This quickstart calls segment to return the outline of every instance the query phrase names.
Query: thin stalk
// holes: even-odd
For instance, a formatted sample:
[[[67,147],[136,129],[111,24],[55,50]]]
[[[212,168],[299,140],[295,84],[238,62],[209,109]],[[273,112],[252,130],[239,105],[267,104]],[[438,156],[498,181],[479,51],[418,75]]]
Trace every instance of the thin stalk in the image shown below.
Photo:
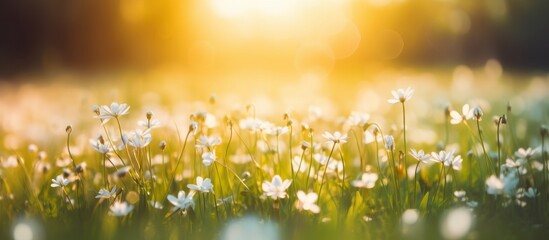
[[[397,173],[395,161],[394,156],[394,150],[391,150],[391,157],[393,168],[393,178],[395,189],[394,187],[395,191],[399,210],[400,212],[400,203],[401,199],[400,196],[400,192],[399,181],[397,181]]]
[[[276,150],[277,160],[276,164],[277,172],[280,172],[280,160],[279,143],[279,135],[277,132],[276,139]],[[290,147],[291,149],[291,144]],[[293,166],[292,164],[291,166]]]
[[[313,153],[314,151],[313,134],[311,131],[310,136],[310,144],[311,148],[310,153],[310,163],[309,168],[307,173],[306,184],[306,188],[309,188],[309,180],[312,167],[313,163]]]
[[[439,178],[437,182],[437,185],[435,189],[435,193],[432,199],[436,200],[436,198],[438,194],[441,182],[441,181],[444,176],[441,175],[443,175],[444,165],[441,161],[441,170],[439,174],[440,177]]]
[[[545,151],[545,145],[544,141],[545,137],[545,134],[542,134],[541,143],[541,151],[543,166],[543,172],[544,176],[543,177],[544,185],[542,191],[543,192],[545,193],[546,199],[544,200],[547,200],[547,195],[548,197],[547,190],[547,181],[548,183],[547,175],[547,171],[548,171],[547,167],[547,163]]]
[[[445,145],[446,147],[449,143],[449,139],[450,135],[449,126],[450,125],[449,121],[449,117],[445,114],[445,134],[446,132],[445,137]]]
[[[416,165],[414,173],[414,188],[413,201],[413,205],[411,207],[413,208],[415,206],[416,202],[415,203],[417,196],[417,183],[418,185],[417,180],[417,174],[419,173],[417,173],[419,165],[420,165],[421,161],[418,161],[418,163]]]
[[[187,144],[188,138],[191,132],[190,128],[186,135],[184,143],[181,151],[177,159],[176,165],[174,169],[172,178],[170,182],[169,181],[170,186],[174,181],[176,175],[177,169],[179,165],[185,150]]]
[[[323,185],[324,181],[324,180],[329,163],[333,153],[336,145],[338,144],[334,142],[331,150],[326,163],[323,175],[322,174],[321,184],[319,189],[319,193],[318,194],[319,198],[318,202],[320,202],[320,199]]]
[[[501,154],[500,137],[500,127],[502,119],[502,117],[499,117],[498,119],[496,133],[497,134],[496,136],[497,154],[498,158],[497,161],[498,165],[496,170],[498,177],[500,172],[501,166]]]
[[[106,172],[106,154],[103,154],[103,175],[105,187],[108,191],[108,182]]]
[[[403,150],[404,156],[404,170],[406,178],[406,180],[408,180],[407,165],[407,147],[406,128],[406,116],[405,105],[403,101],[402,103],[403,121],[403,137],[404,137],[403,141],[404,145],[404,152]]]
[[[214,200],[213,202],[216,213],[217,220],[220,221],[219,209],[218,211],[218,209],[216,196],[213,190],[213,188],[211,192]],[[217,171],[217,166],[214,166],[216,170],[219,179],[219,171]],[[208,171],[208,173],[211,180],[211,171]],[[222,193],[221,194],[221,199],[223,202],[223,193]],[[222,189],[221,184],[221,181],[220,183],[220,190],[221,188]],[[221,192],[223,191],[221,190]]]
[[[446,198],[447,184],[447,170],[446,172],[444,164],[442,164],[443,174],[443,184],[444,182],[443,191],[443,199],[442,203],[444,204]]]
[[[79,197],[79,185],[82,184],[82,187],[84,183],[83,182],[84,179],[83,174],[81,174],[77,171],[76,170],[77,167],[71,151],[70,148],[70,136],[72,132],[72,128],[67,127],[67,138],[66,143],[67,147],[67,151],[72,162],[73,167],[77,174],[81,179],[77,183],[77,202],[78,200],[77,204],[80,205],[79,202],[80,201],[78,195]]]
[[[482,147],[485,160],[487,168],[490,169],[492,164],[490,164],[490,161],[484,145],[483,137],[482,136],[482,132],[480,128],[480,120],[478,119],[476,120],[478,133],[479,134],[480,142]]]
[[[63,193],[64,193],[65,196],[67,201],[68,201],[71,206],[72,209],[75,210],[75,208],[68,194],[63,186],[61,188]]]
[[[249,188],[244,182],[238,175],[238,174],[228,167],[222,163],[216,160],[213,162],[222,166],[226,169],[230,171],[241,183],[247,190],[251,190]]]
[[[364,171],[364,166],[362,152],[360,145],[361,140],[358,137],[355,130],[353,129],[351,129],[351,131],[353,134],[355,138],[356,143],[358,152],[359,152],[360,166],[360,172]]]
[[[343,167],[342,174],[342,190],[346,189],[345,188],[345,182],[346,174],[345,163],[341,149],[341,148],[340,146],[339,151],[340,156],[342,163],[342,169]],[[342,199],[343,197],[343,190],[342,192]],[[337,170],[336,171],[337,173]]]
[[[221,198],[223,201],[224,194],[221,178],[221,176],[218,169],[217,165],[214,165],[215,170],[217,175],[218,180],[220,189]],[[216,204],[215,202],[214,204]],[[223,202],[224,204],[224,201]]]
[[[292,166],[292,182],[295,183],[295,180],[296,176],[299,172],[301,168],[303,160],[304,160],[304,158],[306,150],[303,150],[303,151],[300,158],[300,162],[298,166],[297,173],[294,173],[294,170]],[[293,163],[292,161],[292,165],[293,167]]]
[[[162,149],[162,153],[161,155],[162,159],[162,163],[164,170],[164,180],[167,181],[168,181],[169,178],[168,175],[167,167],[165,161],[165,154],[164,149]],[[166,190],[169,191],[169,189]]]

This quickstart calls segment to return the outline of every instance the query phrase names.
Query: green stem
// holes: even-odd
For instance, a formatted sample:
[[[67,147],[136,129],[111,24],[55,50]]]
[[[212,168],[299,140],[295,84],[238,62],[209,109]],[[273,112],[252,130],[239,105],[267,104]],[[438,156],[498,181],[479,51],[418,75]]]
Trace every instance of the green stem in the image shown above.
[[[222,166],[226,169],[230,171],[241,183],[247,190],[251,190],[249,188],[244,182],[238,175],[238,174],[228,167],[222,163],[216,160],[213,162]]]
[[[351,129],[351,131],[353,134],[355,138],[356,143],[358,152],[359,152],[360,166],[360,172],[364,171],[364,166],[362,152],[360,145],[361,141],[358,137],[355,130],[353,129]]]
[[[397,200],[397,202],[396,200],[398,206],[397,206],[399,211],[401,210],[400,203],[401,203],[399,182],[397,179],[397,173],[395,161],[394,156],[394,150],[391,150],[391,157],[390,159],[392,160],[393,170],[392,172],[393,174],[394,188]]]
[[[404,166],[404,172],[406,177],[406,181],[408,181],[407,164],[407,151],[408,153],[407,147],[406,128],[406,116],[405,105],[403,101],[402,103],[403,121],[403,137],[404,137],[403,141],[404,145],[404,149],[403,154],[404,152],[404,163],[403,168]]]
[[[323,186],[324,181],[328,166],[336,145],[338,144],[334,142],[331,150],[326,163],[322,177],[318,195],[319,197],[317,198],[319,198],[318,202],[320,202],[320,199]]]
[[[414,207],[416,203],[415,200],[416,202],[417,195],[416,197],[417,191],[417,173],[418,175],[417,171],[419,166],[421,162],[422,161],[418,161],[418,163],[416,165],[414,173],[414,188],[413,201],[413,205],[410,207]]]
[[[485,160],[487,168],[490,169],[491,166],[489,158],[485,148],[483,139],[482,134],[480,127],[480,120],[478,119],[476,120],[478,133],[479,134],[480,142],[482,147]]]
[[[498,165],[496,171],[499,177],[499,175],[501,167],[501,152],[500,147],[501,149],[500,142],[500,127],[502,119],[502,117],[499,117],[497,124],[496,134],[497,155],[498,156],[497,163]]]
[[[307,173],[306,184],[306,188],[309,188],[309,180],[312,167],[313,163],[313,155],[314,149],[313,134],[311,131],[310,136],[310,144],[311,148],[310,153],[310,163],[309,168]]]

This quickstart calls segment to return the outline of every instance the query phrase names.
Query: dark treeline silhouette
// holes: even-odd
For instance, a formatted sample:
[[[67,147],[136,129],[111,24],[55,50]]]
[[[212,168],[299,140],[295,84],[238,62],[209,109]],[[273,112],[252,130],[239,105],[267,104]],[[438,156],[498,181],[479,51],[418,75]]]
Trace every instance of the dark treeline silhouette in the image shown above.
[[[193,22],[188,21],[182,25],[177,25],[172,22],[174,16],[188,14],[182,9],[192,1],[171,0],[158,2],[146,19],[130,29],[122,20],[120,12],[120,0],[52,0],[48,1],[26,0],[1,0],[0,5],[0,76],[31,72],[40,72],[56,66],[80,70],[103,68],[110,69],[153,66],[166,61],[179,63],[184,66],[187,62],[181,51],[175,51],[169,47],[177,44],[183,46],[192,38],[192,33],[186,34]],[[386,25],[391,28],[401,32],[408,47],[396,61],[407,64],[457,64],[461,63],[470,64],[482,63],[489,58],[499,59],[506,68],[531,69],[547,70],[549,66],[549,15],[545,13],[549,7],[549,1],[506,1],[505,17],[496,21],[488,15],[491,6],[484,3],[490,1],[463,1],[469,18],[470,27],[466,33],[458,35],[439,30],[433,22],[439,21],[430,17],[436,8],[426,7],[430,1],[409,0],[400,7],[402,14],[400,20]],[[360,21],[360,4],[356,4],[354,14],[358,27],[364,27]],[[352,57],[352,61],[361,59],[360,50]],[[406,39],[407,34],[417,36],[412,40]],[[171,29],[177,29],[178,35],[171,34]],[[174,5],[179,9],[174,11]]]

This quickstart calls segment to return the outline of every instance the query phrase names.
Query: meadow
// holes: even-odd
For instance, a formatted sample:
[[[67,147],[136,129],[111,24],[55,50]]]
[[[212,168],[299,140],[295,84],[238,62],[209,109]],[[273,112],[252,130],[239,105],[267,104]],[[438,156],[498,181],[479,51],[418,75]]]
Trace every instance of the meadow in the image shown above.
[[[312,75],[285,81],[283,76],[273,76],[266,80],[226,78],[208,81],[171,73],[122,74],[75,81],[82,76],[52,76],[40,81],[3,82],[0,91],[0,239],[368,239],[541,239],[549,233],[548,143],[549,105],[547,75],[504,72],[498,62],[490,61],[480,69],[463,66],[435,70],[401,69],[366,75],[320,77]]]

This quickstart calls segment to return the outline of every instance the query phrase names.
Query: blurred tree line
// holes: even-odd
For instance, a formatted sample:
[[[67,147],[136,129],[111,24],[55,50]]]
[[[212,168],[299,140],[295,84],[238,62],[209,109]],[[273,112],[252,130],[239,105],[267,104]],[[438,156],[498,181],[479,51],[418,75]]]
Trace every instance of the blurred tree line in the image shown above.
[[[165,63],[176,63],[185,66],[189,60],[185,56],[185,47],[193,38],[193,22],[186,15],[197,14],[189,12],[193,1],[177,0],[153,1],[133,0],[0,0],[0,75],[45,71],[59,67],[82,70],[93,69],[140,68]],[[400,33],[406,46],[400,57],[392,61],[399,63],[424,65],[439,64],[473,64],[483,63],[490,58],[499,59],[506,68],[547,70],[549,62],[549,16],[546,12],[549,8],[549,0],[520,1],[516,0],[408,0],[382,6],[372,6],[368,0],[353,1],[350,6],[353,18],[363,33],[363,38],[369,28],[390,28]],[[366,57],[358,50],[349,61],[359,62]],[[142,5],[135,6],[135,1]]]

